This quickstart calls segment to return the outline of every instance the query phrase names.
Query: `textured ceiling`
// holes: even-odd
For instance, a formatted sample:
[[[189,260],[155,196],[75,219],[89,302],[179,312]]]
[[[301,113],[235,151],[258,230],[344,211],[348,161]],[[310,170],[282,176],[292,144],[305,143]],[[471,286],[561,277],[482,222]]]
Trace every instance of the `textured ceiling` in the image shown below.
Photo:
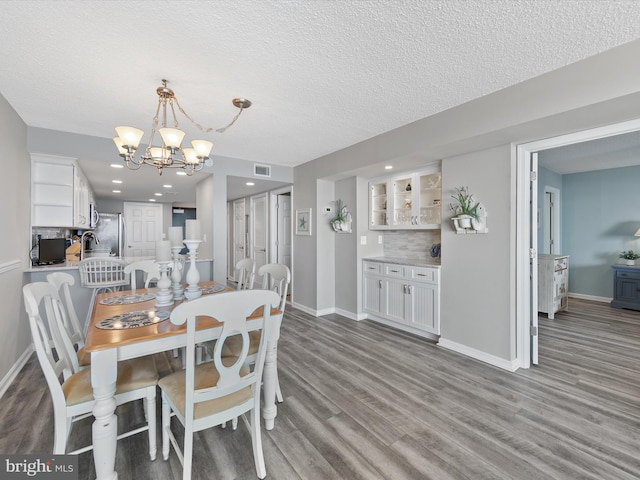
[[[0,92],[28,125],[107,138],[114,136],[113,126],[125,124],[149,130],[156,103],[155,88],[167,77],[186,111],[201,124],[217,128],[226,125],[237,111],[230,100],[241,95],[255,102],[226,133],[208,133],[216,155],[282,165],[298,165],[433,114],[633,40],[640,37],[640,8],[636,1],[540,0],[509,1],[347,0],[87,1],[3,0],[0,21],[1,61]],[[185,120],[181,124],[191,138],[197,136]]]

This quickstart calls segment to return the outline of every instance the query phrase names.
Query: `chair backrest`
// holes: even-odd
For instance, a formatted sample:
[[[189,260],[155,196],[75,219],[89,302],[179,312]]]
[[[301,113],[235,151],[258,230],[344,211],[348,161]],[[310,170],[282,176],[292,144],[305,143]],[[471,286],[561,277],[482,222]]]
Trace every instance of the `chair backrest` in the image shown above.
[[[105,257],[98,257],[81,260],[78,264],[82,286],[93,288],[107,288],[127,285],[129,281],[128,277],[123,270],[127,265],[125,261],[120,259]]]
[[[84,346],[85,338],[84,332],[81,326],[71,297],[70,286],[75,285],[75,280],[73,276],[67,273],[61,272],[55,272],[47,275],[47,280],[50,284],[54,285],[58,292],[59,297],[63,300],[66,308],[66,317],[69,322],[65,326],[73,344],[80,348]]]
[[[255,262],[252,258],[247,258],[237,262],[236,267],[237,286],[237,290],[253,289],[253,287],[255,276]]]
[[[274,323],[268,321],[271,308],[279,303],[279,297],[275,292],[260,290],[243,290],[205,296],[183,303],[174,309],[171,315],[171,322],[177,325],[187,323],[186,362],[186,385],[185,416],[187,423],[193,420],[194,404],[226,396],[249,386],[253,389],[252,401],[259,405],[260,397],[260,387],[266,351],[266,340],[269,336],[269,328]],[[222,332],[215,344],[212,361],[220,375],[215,387],[197,390],[194,385],[196,316],[213,317],[222,324]],[[243,369],[250,345],[246,319],[261,306],[264,310],[261,319],[262,333],[254,370],[250,373]],[[242,338],[242,349],[235,362],[231,366],[228,356],[223,363],[223,346],[227,337],[237,335]],[[241,377],[241,368],[245,374]]]
[[[74,350],[68,337],[60,332],[58,325],[63,322],[64,311],[56,287],[48,282],[35,282],[24,286],[23,291],[25,307],[28,315],[32,338],[38,359],[53,399],[55,412],[67,407],[61,385],[61,375],[64,381],[78,370],[77,363],[74,367],[70,358],[69,348]],[[49,339],[47,327],[51,333],[53,338],[53,344]],[[54,347],[56,352],[54,357]]]
[[[124,269],[124,273],[128,275],[130,274],[130,282],[132,291],[137,289],[137,281],[136,274],[138,270],[144,272],[144,288],[148,288],[151,281],[160,279],[160,274],[159,265],[153,260],[144,260],[142,261],[134,262],[127,265]]]
[[[262,288],[266,290],[272,290],[278,293],[280,297],[280,303],[278,309],[283,312],[284,312],[286,304],[286,299],[291,278],[290,270],[286,265],[280,264],[267,264],[260,267],[258,271],[258,274],[263,277],[263,284]]]

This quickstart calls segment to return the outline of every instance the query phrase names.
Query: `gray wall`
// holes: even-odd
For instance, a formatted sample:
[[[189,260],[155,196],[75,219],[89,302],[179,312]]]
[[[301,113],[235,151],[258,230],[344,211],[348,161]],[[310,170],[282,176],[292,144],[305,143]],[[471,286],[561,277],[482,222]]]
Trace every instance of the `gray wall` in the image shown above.
[[[441,234],[442,243],[441,300],[441,338],[506,360],[515,360],[515,228],[514,191],[512,187],[515,178],[511,160],[511,149],[508,145],[487,150],[445,159],[442,165],[442,198],[450,198],[456,186],[468,186],[475,199],[483,203],[487,211],[488,234],[457,235],[451,224],[451,213],[445,209]]]
[[[640,237],[634,237],[634,233],[640,228],[640,204],[638,190],[640,182],[640,166],[629,167],[563,175],[562,214],[563,224],[562,253],[570,256],[569,292],[608,298],[613,298],[613,275],[610,265],[619,263],[618,254],[624,250],[634,250],[640,253]]]
[[[0,316],[0,329],[3,333],[0,339],[0,379],[4,379],[28,348],[31,343],[30,330],[22,299],[23,270],[29,266],[28,251],[30,240],[30,157],[27,151],[27,127],[6,100],[0,94],[0,143],[3,147],[2,164],[3,176],[2,189],[0,189],[0,202],[3,206],[1,216],[4,234],[0,236],[0,265],[18,261],[17,267],[0,274],[0,302],[2,309]]]
[[[335,264],[334,269],[348,271],[347,275],[335,277],[335,307],[346,312],[353,313],[358,312],[358,299],[357,290],[360,290],[359,273],[358,242],[358,213],[356,208],[357,202],[357,177],[352,177],[335,183],[335,199],[341,199],[352,216],[352,233],[335,233],[329,223],[331,215],[323,217],[324,221],[318,228],[328,228],[333,235],[335,244]]]

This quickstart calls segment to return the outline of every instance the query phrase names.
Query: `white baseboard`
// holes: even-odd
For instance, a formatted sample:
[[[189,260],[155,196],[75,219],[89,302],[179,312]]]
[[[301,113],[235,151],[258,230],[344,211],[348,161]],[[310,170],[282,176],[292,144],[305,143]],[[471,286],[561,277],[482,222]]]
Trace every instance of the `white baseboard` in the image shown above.
[[[0,399],[2,398],[6,391],[10,386],[13,382],[26,363],[30,357],[34,350],[32,343],[23,353],[5,376],[0,382]]]
[[[342,309],[336,308],[327,308],[319,310],[312,309],[306,306],[293,302],[292,305],[295,308],[303,311],[313,316],[318,317],[331,314],[337,314],[348,318],[354,320],[359,321],[367,318],[367,314],[357,314]]]
[[[512,372],[516,371],[520,365],[517,360],[510,361],[475,349],[440,337],[438,345],[442,347],[473,358],[505,370]]]
[[[439,336],[410,326],[402,323],[396,322],[380,317],[371,314],[367,314],[366,318],[375,322],[383,324],[394,328],[398,330],[404,331],[415,335],[437,341]]]
[[[613,299],[614,298],[596,296],[584,294],[576,293],[569,292],[568,295],[570,298],[574,298],[588,300],[605,303],[610,303]]]

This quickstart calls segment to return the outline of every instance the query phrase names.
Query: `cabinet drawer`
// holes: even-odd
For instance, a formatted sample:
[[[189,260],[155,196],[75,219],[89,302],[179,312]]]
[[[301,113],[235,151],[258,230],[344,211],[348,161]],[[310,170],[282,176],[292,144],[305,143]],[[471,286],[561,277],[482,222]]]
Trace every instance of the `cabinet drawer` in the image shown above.
[[[618,270],[617,272],[616,270],[616,278],[633,279],[640,280],[640,271],[622,271]]]
[[[400,278],[405,278],[405,267],[400,265],[390,264],[384,264],[384,275],[389,277]]]
[[[420,267],[411,267],[410,272],[410,279],[415,281],[429,283],[437,283],[437,273],[436,269],[432,268]]]
[[[366,274],[380,274],[381,272],[381,265],[380,263],[372,262],[364,262],[363,265],[363,272]]]

